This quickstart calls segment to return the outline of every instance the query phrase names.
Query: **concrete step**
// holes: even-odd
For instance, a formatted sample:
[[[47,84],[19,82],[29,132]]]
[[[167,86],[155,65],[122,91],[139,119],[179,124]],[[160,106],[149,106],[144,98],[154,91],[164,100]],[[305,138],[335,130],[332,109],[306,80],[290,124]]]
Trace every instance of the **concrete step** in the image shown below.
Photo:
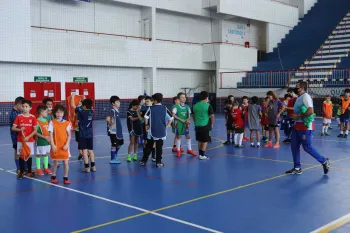
[[[318,60],[316,61],[312,60],[311,62],[307,61],[304,62],[304,64],[307,64],[305,65],[310,64],[310,65],[313,64],[333,64],[338,63],[342,60],[336,59],[338,60]]]
[[[328,76],[332,74],[332,72],[330,71],[315,71],[313,72],[309,71],[311,72],[305,71],[307,72],[296,72],[295,75],[296,76],[300,77],[305,76],[303,77],[312,76],[323,76],[321,75]]]
[[[335,40],[333,39],[332,41],[332,39],[325,41],[324,45],[325,43],[325,45],[331,43],[331,44],[334,43],[343,43],[350,42],[350,36],[349,39],[343,39]]]
[[[347,54],[332,55],[323,55],[320,53],[319,53],[313,58],[317,59],[326,58],[324,59],[330,58],[334,58],[345,57],[346,55]]]
[[[321,50],[322,52],[323,53],[329,55],[331,55],[333,53],[343,53],[341,52],[345,53],[348,52],[349,49],[330,49],[326,47],[325,47]]]
[[[330,69],[335,68],[334,65],[330,65],[318,66],[313,66],[315,67],[308,65],[310,66],[305,67],[301,67],[298,69],[302,70],[306,70],[319,69]]]
[[[334,34],[336,35],[332,34],[334,35],[329,36],[329,40],[333,39],[331,38],[335,39],[346,38],[350,38],[350,34],[346,34],[340,35]]]
[[[337,25],[336,29],[341,29],[350,28],[350,24],[346,24],[338,26]]]
[[[329,47],[332,48],[350,48],[350,44],[327,44],[329,45],[324,45],[329,48]]]

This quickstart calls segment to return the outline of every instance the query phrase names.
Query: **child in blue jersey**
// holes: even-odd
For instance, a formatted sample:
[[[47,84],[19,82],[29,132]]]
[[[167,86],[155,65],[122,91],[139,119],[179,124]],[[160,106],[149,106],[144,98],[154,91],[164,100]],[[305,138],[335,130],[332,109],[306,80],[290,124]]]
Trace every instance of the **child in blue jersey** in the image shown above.
[[[130,142],[128,148],[127,162],[131,162],[132,160],[137,161],[138,157],[137,158],[138,149],[138,145],[137,143],[140,136],[142,136],[142,123],[141,125],[142,118],[140,110],[140,102],[137,100],[133,100],[129,105],[129,109],[127,113],[127,127],[129,132]],[[133,157],[131,157],[131,153],[132,149],[134,149],[134,153]]]
[[[120,98],[117,96],[111,96],[110,98],[110,102],[112,106],[112,108],[109,112],[106,118],[108,135],[110,137],[111,145],[111,158],[110,163],[113,164],[120,164],[120,162],[118,159],[118,152],[120,148],[124,143],[122,130],[122,126],[121,122],[119,109],[120,105]]]
[[[76,107],[76,111],[78,115],[78,125],[80,134],[79,141],[79,146],[82,151],[84,163],[84,168],[83,172],[89,172],[91,171],[96,172],[95,162],[93,148],[93,120],[94,110],[93,112],[92,107],[93,101],[90,99],[84,99],[82,102],[81,106]],[[91,168],[89,165],[89,156],[90,158],[90,162]]]
[[[9,119],[10,123],[10,133],[14,151],[14,158],[16,166],[17,173],[19,173],[20,169],[19,162],[19,155],[17,155],[17,132],[11,130],[13,126],[14,120],[15,122],[16,117],[22,113],[22,101],[25,99],[22,97],[17,97],[15,100],[15,104],[12,110],[11,110]]]
[[[166,128],[170,127],[173,119],[171,116],[171,112],[163,105],[161,103],[163,99],[163,95],[161,93],[157,93],[152,96],[154,101],[154,105],[150,107],[145,116],[146,129],[148,129],[148,136],[145,148],[144,149],[144,154],[142,160],[140,161],[140,165],[145,166],[148,160],[148,158],[152,151],[154,142],[156,145],[156,167],[163,167],[164,165],[162,162],[162,157],[163,141],[166,140]]]

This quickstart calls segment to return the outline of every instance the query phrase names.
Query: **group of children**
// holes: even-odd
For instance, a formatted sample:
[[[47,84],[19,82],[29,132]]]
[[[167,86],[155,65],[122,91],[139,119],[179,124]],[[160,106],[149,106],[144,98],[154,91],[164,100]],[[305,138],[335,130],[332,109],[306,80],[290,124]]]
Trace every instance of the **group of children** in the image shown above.
[[[288,88],[283,101],[278,99],[274,92],[268,90],[261,106],[258,103],[259,100],[257,96],[252,96],[250,103],[248,97],[244,96],[240,105],[231,94],[225,102],[224,112],[226,121],[227,139],[225,145],[231,144],[231,138],[233,143],[237,148],[244,147],[241,142],[249,140],[246,136],[246,131],[250,130],[250,146],[260,148],[260,128],[263,136],[261,140],[265,143],[264,147],[280,148],[280,133],[279,126],[287,138],[282,142],[287,144],[291,142],[290,140],[294,123],[293,115],[294,113],[294,104],[297,96],[293,88]],[[335,118],[337,120],[340,131],[339,138],[347,138],[349,132],[350,112],[350,89],[345,89],[344,94],[342,94],[336,104],[333,104],[329,95],[326,96],[322,106],[322,114],[323,120],[321,136],[330,136],[328,129],[331,129],[331,120],[333,116],[333,106],[338,108]],[[256,146],[254,143],[254,134],[256,137]],[[275,136],[275,143],[273,146],[273,136]]]
[[[162,103],[163,99],[162,93],[157,93],[152,96],[139,96],[137,100],[132,100],[129,105],[127,113],[127,126],[130,140],[128,148],[128,154],[126,160],[129,162],[138,160],[138,144],[143,143],[143,156],[139,163],[144,166],[147,162],[150,154],[152,154],[152,161],[156,162],[156,166],[159,167],[165,166],[162,162],[162,151],[163,143],[167,136],[166,128],[171,126],[175,135],[173,151],[176,152],[176,156],[180,157],[183,150],[181,146],[181,140],[182,136],[186,136],[187,148],[187,153],[196,157],[196,153],[192,149],[191,140],[189,130],[191,111],[190,107],[186,103],[186,97],[184,93],[179,93],[174,99],[174,104],[170,112]],[[120,105],[120,100],[118,96],[111,96],[110,101],[113,107],[108,114],[106,119],[107,123],[107,129],[111,144],[111,164],[117,164],[121,163],[118,157],[118,152],[120,148],[124,143],[122,130],[122,126],[119,109]]]
[[[11,131],[11,136],[15,153],[15,161],[17,169],[18,179],[22,179],[26,171],[28,176],[28,177],[34,177],[36,173],[38,175],[50,174],[52,183],[57,183],[56,174],[59,160],[64,162],[64,184],[69,184],[70,182],[68,178],[68,159],[70,155],[69,151],[70,135],[70,123],[64,119],[66,110],[65,107],[59,104],[52,109],[53,101],[48,98],[43,100],[43,105],[39,105],[36,110],[38,115],[38,118],[31,114],[32,106],[32,102],[21,97],[15,99],[15,105],[10,115]],[[32,155],[36,155],[35,159],[36,165],[36,172],[32,171]],[[52,172],[49,168],[48,157],[50,155],[54,162],[52,166]],[[41,157],[43,161],[44,171],[41,170]]]
[[[28,177],[39,175],[51,175],[51,182],[55,184],[59,182],[56,177],[57,168],[59,167],[59,161],[62,161],[64,165],[64,171],[63,184],[70,184],[68,177],[69,166],[68,162],[70,155],[70,144],[72,127],[71,122],[66,120],[67,116],[67,110],[63,105],[57,104],[53,109],[53,100],[49,98],[45,98],[42,105],[39,105],[36,110],[38,118],[31,114],[32,106],[32,102],[21,97],[17,97],[15,101],[15,105],[12,110],[10,116],[10,123],[11,137],[15,154],[15,162],[17,169],[17,178],[21,180],[26,172]],[[79,106],[75,107],[78,117],[80,136],[77,140],[79,141],[79,149],[83,154],[85,166],[84,172],[90,172],[90,168],[87,161],[89,155],[91,162],[91,170],[96,171],[94,162],[93,145],[92,124],[93,112],[91,99],[84,99]],[[35,153],[36,172],[32,171],[32,157]],[[49,168],[49,155],[53,161],[52,172]],[[43,162],[43,171],[41,168],[41,158]]]
[[[53,100],[49,98],[43,99],[43,104],[38,106],[36,110],[38,118],[31,114],[32,102],[21,97],[15,99],[15,105],[10,115],[11,138],[15,152],[15,161],[18,175],[18,179],[22,179],[26,171],[29,177],[46,174],[51,175],[51,183],[57,183],[56,173],[59,161],[63,161],[64,167],[64,175],[63,180],[64,184],[69,184],[68,174],[69,166],[71,130],[73,129],[71,122],[67,120],[67,109],[59,103],[53,109]],[[153,161],[157,167],[163,167],[162,158],[163,141],[167,138],[166,128],[172,127],[174,138],[173,150],[179,158],[184,151],[181,145],[182,136],[186,137],[187,153],[196,157],[196,153],[192,148],[190,133],[191,115],[191,109],[186,103],[186,95],[181,92],[173,99],[174,104],[170,112],[162,103],[163,97],[162,93],[157,93],[152,96],[141,96],[136,100],[131,101],[127,113],[127,126],[130,140],[126,160],[129,162],[138,160],[138,141],[143,143],[143,156],[139,163],[145,166],[151,153]],[[273,91],[268,91],[261,107],[257,96],[252,97],[250,103],[248,97],[243,97],[241,106],[231,95],[225,102],[225,114],[227,134],[227,140],[224,145],[233,144],[238,148],[243,147],[242,141],[250,141],[250,146],[260,148],[260,129],[262,128],[262,139],[265,143],[264,147],[280,148],[280,137],[279,124],[286,135],[285,143],[289,143],[294,123],[294,104],[297,96],[293,88],[289,88],[283,102],[279,100]],[[84,161],[84,167],[83,172],[95,172],[96,168],[93,147],[93,100],[82,97],[78,102],[74,101],[76,96],[72,95],[69,107],[74,108],[76,119],[76,138],[78,149]],[[349,132],[350,112],[350,89],[346,89],[336,104],[332,104],[330,96],[326,96],[323,106],[323,123],[321,136],[328,136],[333,112],[333,105],[339,108],[336,116],[340,129],[339,137],[347,138]],[[120,97],[113,96],[109,98],[112,106],[106,117],[107,131],[111,144],[111,164],[119,164],[118,151],[124,143],[120,110]],[[35,153],[36,172],[32,172],[32,157]],[[49,155],[54,162],[50,171]],[[204,151],[200,150],[200,158],[205,159]],[[245,136],[248,129],[250,133],[250,139]],[[43,163],[43,171],[41,167],[41,159]],[[273,135],[276,139],[273,145]],[[210,140],[206,138],[205,143]],[[256,139],[254,143],[254,134]]]

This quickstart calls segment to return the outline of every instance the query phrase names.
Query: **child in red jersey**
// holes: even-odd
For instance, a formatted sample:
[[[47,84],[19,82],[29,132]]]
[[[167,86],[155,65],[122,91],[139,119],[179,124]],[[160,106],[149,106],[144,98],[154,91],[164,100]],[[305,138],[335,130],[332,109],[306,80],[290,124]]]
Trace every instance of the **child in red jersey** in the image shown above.
[[[34,115],[29,114],[32,107],[32,102],[28,100],[22,100],[22,109],[23,113],[18,115],[15,120],[12,127],[12,131],[17,132],[17,155],[21,155],[22,149],[25,145],[22,144],[24,143],[28,146],[30,157],[25,160],[22,156],[19,158],[20,170],[17,177],[18,179],[22,179],[24,174],[25,164],[26,162],[28,171],[27,175],[30,177],[34,177],[36,174],[31,171],[32,165],[32,157],[31,157],[34,153],[34,136],[37,132],[37,120]]]
[[[234,140],[235,146],[236,148],[240,148],[244,147],[242,144],[243,136],[245,127],[243,119],[243,113],[240,108],[239,110],[239,106],[238,102],[234,102],[233,107],[233,111],[232,109],[231,115],[233,119],[233,124],[235,131]]]
[[[249,100],[247,96],[243,96],[242,99],[242,103],[240,107],[239,108],[242,112],[243,116],[244,128],[243,141],[248,141],[249,139],[250,138],[246,137],[246,128],[249,128],[248,123],[248,104]]]

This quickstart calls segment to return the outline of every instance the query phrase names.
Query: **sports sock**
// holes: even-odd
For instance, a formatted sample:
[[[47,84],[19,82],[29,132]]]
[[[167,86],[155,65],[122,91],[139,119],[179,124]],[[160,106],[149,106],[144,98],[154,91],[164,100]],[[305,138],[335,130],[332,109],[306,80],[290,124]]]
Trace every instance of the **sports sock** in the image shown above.
[[[49,160],[48,156],[44,156],[43,159],[44,168],[47,169],[48,169],[48,160]]]
[[[237,132],[234,136],[234,141],[235,145],[239,145],[239,135]]]
[[[32,157],[31,157],[27,160],[28,161],[24,163],[27,164],[28,173],[31,173],[32,171]]]
[[[227,134],[227,141],[230,142],[230,135],[232,134],[228,133]]]
[[[177,151],[180,151],[181,145],[181,140],[179,140],[181,139],[177,140],[176,145],[177,143],[176,148],[177,146]]]
[[[191,139],[187,139],[187,144],[188,150],[192,150],[191,141]]]
[[[340,134],[344,134],[344,131],[340,131]]]
[[[152,157],[155,157],[156,155],[156,149],[154,148],[152,148]]]
[[[40,156],[36,156],[35,160],[36,164],[36,169],[39,169],[37,170],[41,169],[41,163],[40,165],[41,160]]]
[[[240,134],[239,135],[239,144],[237,145],[242,145],[243,135],[243,133],[242,133]]]
[[[347,136],[349,132],[349,130],[346,130],[345,133]]]
[[[116,153],[116,148],[112,147],[111,148],[111,153],[110,151],[111,155],[111,160],[115,159],[116,155],[115,157]]]
[[[329,132],[328,131],[328,128],[330,127],[326,126],[325,127],[325,133]]]
[[[323,125],[322,128],[322,133],[325,133],[325,128],[327,127]]]

